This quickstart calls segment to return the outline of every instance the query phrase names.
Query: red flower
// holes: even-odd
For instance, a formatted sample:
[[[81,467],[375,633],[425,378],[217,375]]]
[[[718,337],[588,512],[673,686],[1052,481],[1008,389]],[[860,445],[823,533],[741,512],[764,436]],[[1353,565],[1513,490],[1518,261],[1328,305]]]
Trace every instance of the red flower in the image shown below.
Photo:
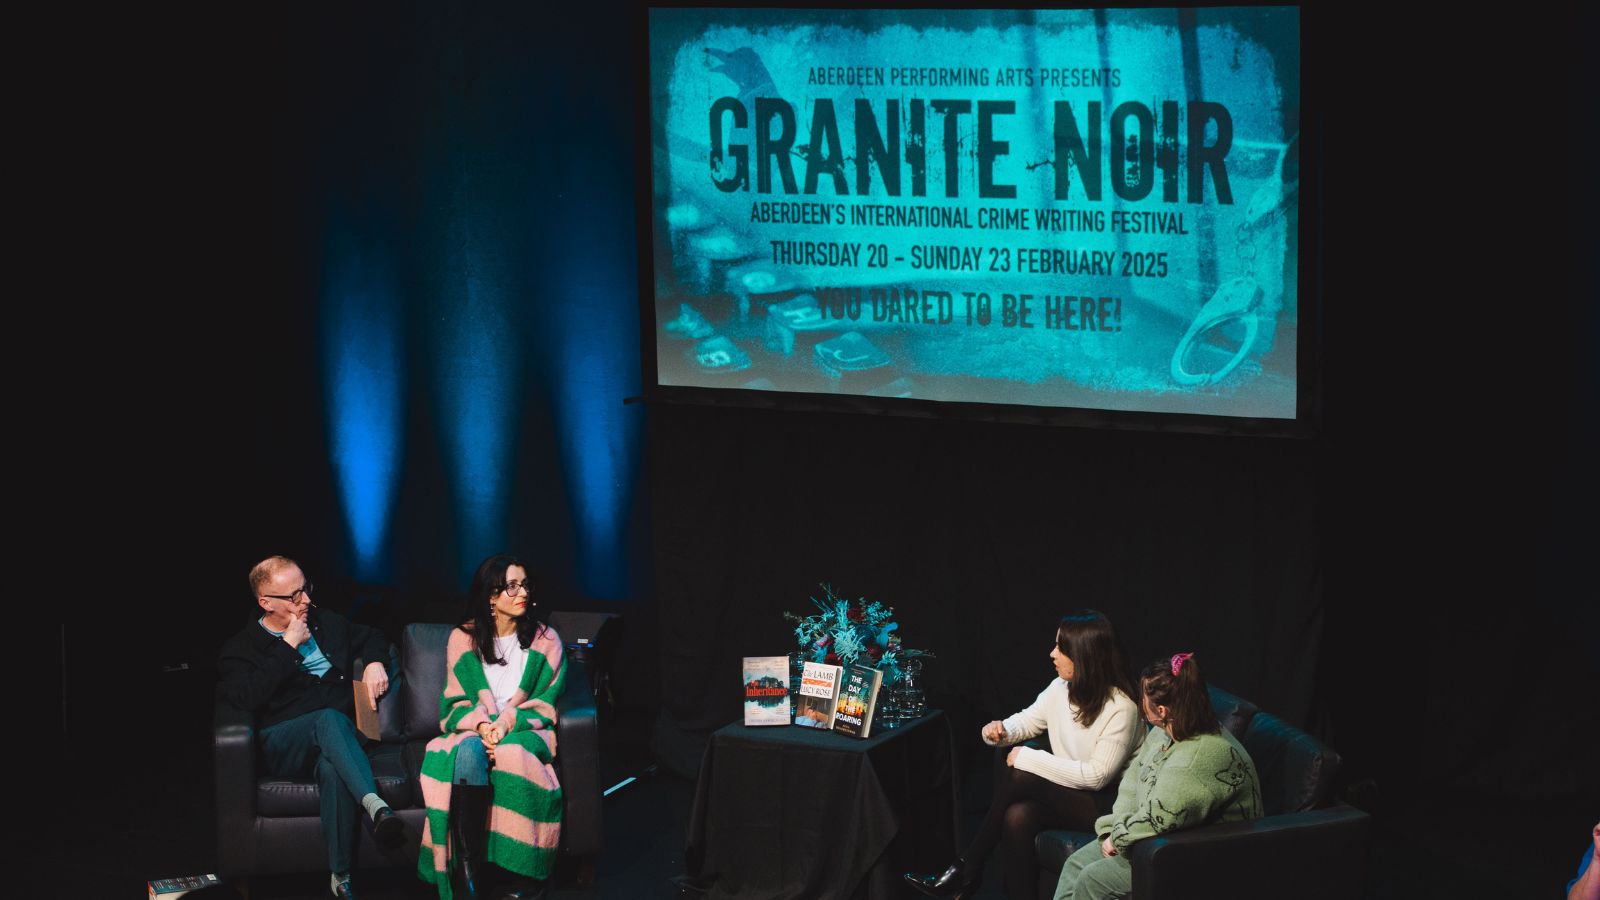
[[[829,652],[824,661],[827,665],[840,665],[843,663],[837,653]]]
[[[851,622],[860,623],[864,623],[866,618],[865,610],[859,607],[850,607],[847,612],[847,617]]]
[[[881,658],[884,652],[882,648],[874,644],[867,649],[867,654],[872,660],[877,661]]]

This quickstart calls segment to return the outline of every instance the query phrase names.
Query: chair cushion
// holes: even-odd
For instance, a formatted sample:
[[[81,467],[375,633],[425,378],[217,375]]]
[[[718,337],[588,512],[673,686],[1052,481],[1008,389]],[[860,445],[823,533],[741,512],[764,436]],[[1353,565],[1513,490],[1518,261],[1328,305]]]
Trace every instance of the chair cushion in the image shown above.
[[[320,814],[319,787],[314,779],[261,778],[257,788],[257,808],[260,816],[270,818],[316,816]],[[407,777],[402,756],[402,748],[398,745],[368,745],[368,753],[380,797],[396,809],[406,808],[416,805],[412,783]]]
[[[1266,712],[1258,712],[1252,719],[1248,730],[1241,742],[1252,757],[1261,783],[1265,815],[1311,810],[1320,806],[1329,794],[1341,762],[1337,753],[1307,733]]]
[[[405,722],[404,727],[407,740],[430,739],[439,734],[439,705],[445,681],[446,649],[449,635],[454,626],[446,624],[414,623],[406,627],[402,639],[402,648],[404,679],[403,691]]]
[[[1227,729],[1238,740],[1243,743],[1250,723],[1259,708],[1249,701],[1213,686],[1209,686],[1208,690],[1212,704],[1221,725]]]

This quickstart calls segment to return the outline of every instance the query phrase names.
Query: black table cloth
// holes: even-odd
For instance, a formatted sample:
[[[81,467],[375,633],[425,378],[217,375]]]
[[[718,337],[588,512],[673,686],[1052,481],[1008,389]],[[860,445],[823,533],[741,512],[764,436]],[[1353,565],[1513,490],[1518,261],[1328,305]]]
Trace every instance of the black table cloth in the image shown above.
[[[709,900],[886,900],[903,896],[902,871],[941,869],[955,857],[957,791],[948,718],[936,710],[897,729],[880,731],[864,741],[826,730],[789,726],[750,728],[736,722],[712,734],[702,761],[690,823],[687,860],[692,882],[708,889]]]

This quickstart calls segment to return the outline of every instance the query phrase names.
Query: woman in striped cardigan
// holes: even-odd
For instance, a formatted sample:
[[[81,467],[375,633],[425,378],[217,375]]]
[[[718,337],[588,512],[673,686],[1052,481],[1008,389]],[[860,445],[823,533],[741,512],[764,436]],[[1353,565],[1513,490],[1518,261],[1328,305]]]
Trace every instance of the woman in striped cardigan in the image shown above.
[[[442,734],[428,743],[421,770],[421,788],[427,809],[418,866],[419,878],[437,886],[441,900],[451,900],[458,889],[470,900],[479,897],[482,862],[490,862],[520,879],[510,898],[538,898],[553,867],[559,841],[562,794],[553,764],[556,755],[555,704],[565,681],[562,641],[539,617],[526,570],[514,557],[499,555],[485,560],[474,575],[465,616],[448,640],[446,681],[440,701]]]

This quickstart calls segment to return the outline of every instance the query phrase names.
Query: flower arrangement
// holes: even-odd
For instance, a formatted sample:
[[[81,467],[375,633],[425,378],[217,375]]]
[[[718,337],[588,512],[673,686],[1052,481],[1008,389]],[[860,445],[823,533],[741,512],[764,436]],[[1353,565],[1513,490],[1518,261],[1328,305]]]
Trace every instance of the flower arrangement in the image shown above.
[[[784,613],[785,620],[793,625],[800,652],[806,660],[836,665],[857,664],[876,668],[883,672],[885,684],[898,683],[903,676],[902,665],[910,659],[933,656],[929,652],[905,647],[895,632],[899,626],[893,619],[894,610],[875,601],[869,603],[863,597],[852,601],[839,598],[828,583],[821,584],[825,599],[809,598],[819,610],[818,614],[803,617],[789,612]]]

